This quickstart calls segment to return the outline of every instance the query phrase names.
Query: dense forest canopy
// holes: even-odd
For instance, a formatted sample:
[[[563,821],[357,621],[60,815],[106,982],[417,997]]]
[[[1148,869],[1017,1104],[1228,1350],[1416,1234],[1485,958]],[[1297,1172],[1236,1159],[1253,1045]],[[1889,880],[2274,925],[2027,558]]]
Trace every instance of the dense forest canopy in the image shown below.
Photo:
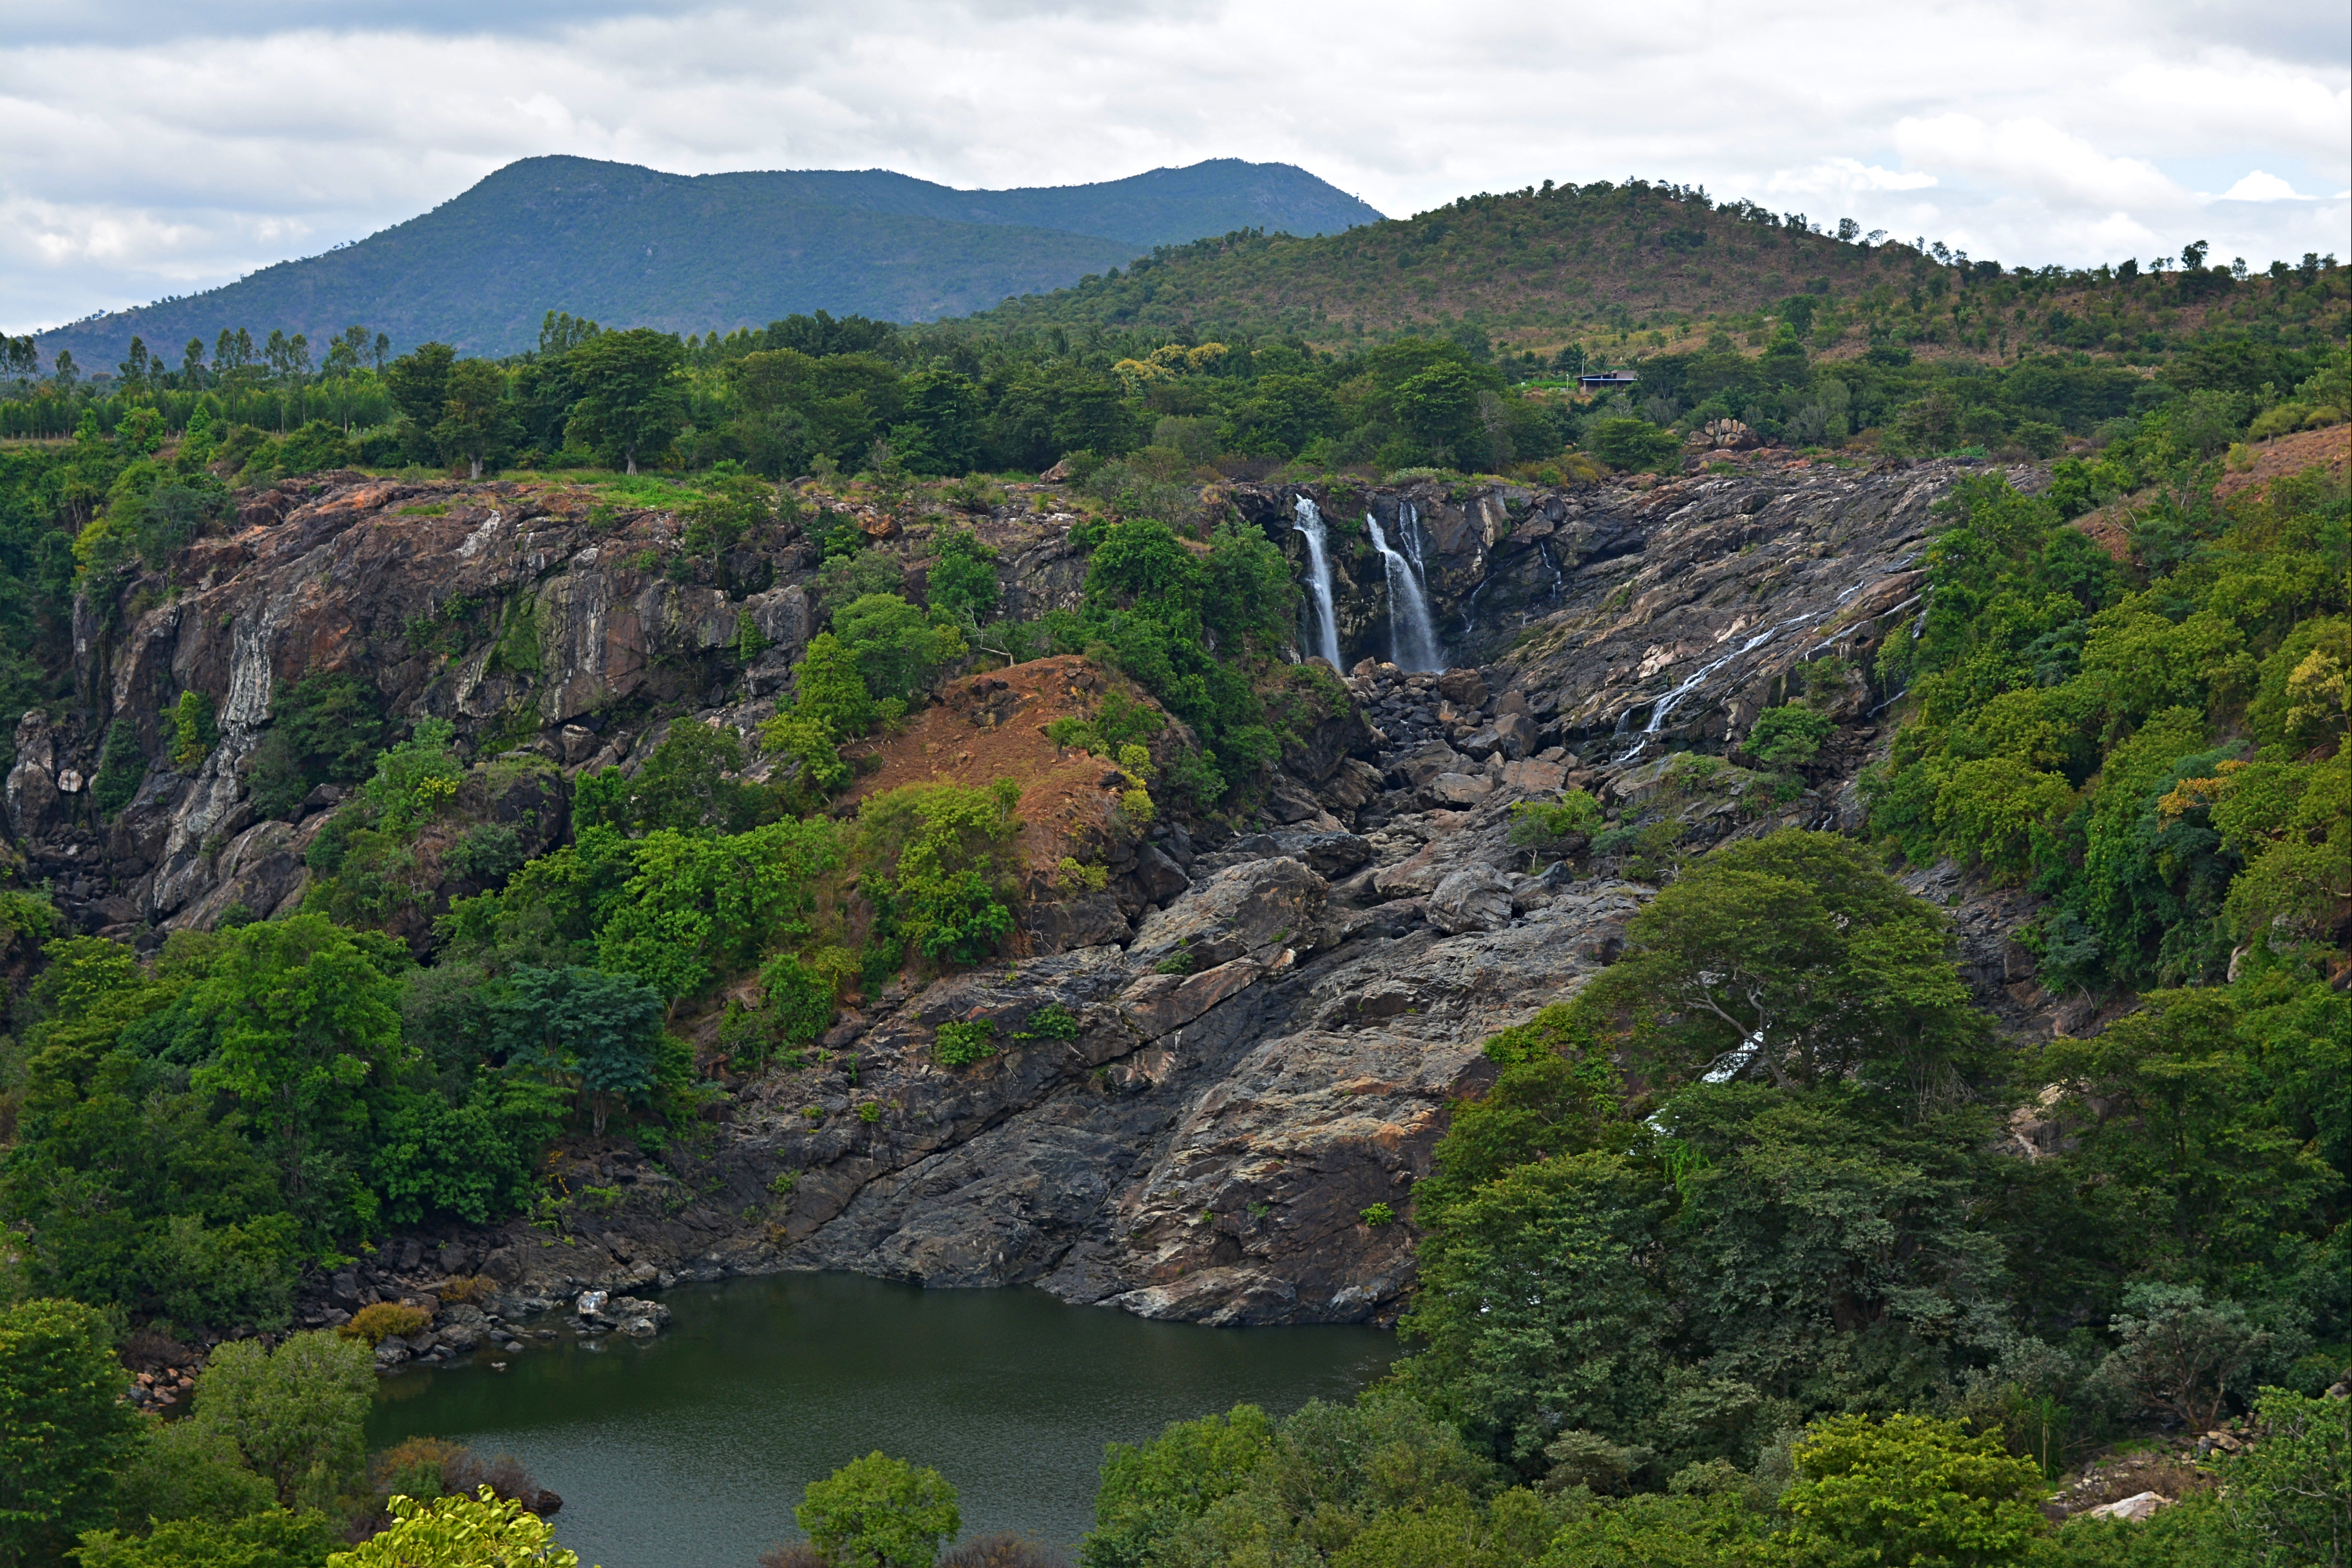
[[[807,538],[815,627],[777,711],[750,736],[680,719],[635,767],[562,771],[530,752],[462,756],[447,721],[391,714],[367,679],[322,668],[280,683],[249,776],[256,809],[284,816],[332,785],[299,911],[173,933],[151,952],[67,928],[43,887],[0,888],[0,923],[23,967],[0,1059],[0,1209],[11,1227],[0,1275],[0,1562],[321,1563],[341,1526],[462,1475],[447,1454],[368,1472],[356,1431],[372,1373],[362,1333],[225,1343],[179,1423],[121,1405],[116,1331],[288,1331],[297,1284],[408,1226],[538,1213],[549,1150],[593,1137],[667,1148],[715,1101],[681,1026],[709,1020],[737,1071],[800,1071],[847,997],[998,960],[1020,903],[1018,786],[916,784],[845,801],[866,738],[892,732],[971,664],[1077,655],[1119,676],[1118,699],[1053,738],[1099,759],[1130,836],[1165,812],[1242,823],[1284,750],[1349,700],[1328,668],[1286,661],[1297,590],[1265,532],[1238,525],[1218,487],[1233,476],[1591,483],[1610,471],[1678,474],[1730,426],[1832,466],[1988,455],[2050,463],[2041,489],[1974,469],[1938,503],[1919,607],[1865,673],[1890,724],[1863,782],[1864,829],[1747,837],[1673,875],[1585,990],[1486,1042],[1493,1087],[1455,1105],[1431,1177],[1362,1223],[1413,1226],[1422,1273],[1399,1373],[1354,1406],[1213,1415],[1108,1458],[1088,1568],[1215,1564],[2340,1563],[2352,1325],[2352,884],[2350,500],[2325,469],[2241,485],[2259,445],[2352,416],[2345,272],[2329,258],[2258,276],[2203,264],[2058,277],[1813,233],[1811,223],[1633,186],[1474,199],[1406,236],[1401,226],[1309,243],[1234,237],[976,321],[919,327],[820,312],[688,337],[548,311],[532,349],[496,360],[354,326],[320,345],[283,328],[132,349],[103,381],[14,347],[0,422],[0,708],[72,706],[75,644],[162,605],[190,542],[234,528],[240,491],[324,471],[553,476],[678,521],[671,576],[724,586],[732,545],[789,523]],[[1615,306],[1502,321],[1441,280],[1538,247],[1555,213],[1624,225],[1628,251],[1724,269],[1723,313],[1688,323]],[[2027,1049],[1998,1037],[1955,966],[1947,920],[1890,873],[1948,859],[2041,900],[2022,934],[2052,982],[2102,1000],[2104,1029]],[[2265,1434],[2147,1525],[2043,1519],[2047,1486],[2095,1452],[2230,1417]],[[1076,604],[1023,616],[1002,603],[992,548],[955,519],[1049,465],[1067,479]],[[812,1488],[806,1512],[824,1562],[886,1561],[864,1521],[889,1514],[913,1563],[956,1528],[937,1477],[877,1463]],[[1380,275],[1361,319],[1419,268],[1447,308],[1362,332],[1259,306],[1220,268],[1319,258]],[[90,783],[94,810],[118,818],[154,767],[198,768],[220,741],[210,698],[191,689],[159,716],[162,756],[118,717]],[[408,649],[536,659],[535,633],[512,607],[406,626]],[[1750,754],[1801,768],[1836,723],[1800,697],[1758,720]],[[1590,875],[1593,801],[1549,802],[1530,844]],[[920,590],[845,509],[931,519]],[[936,1060],[958,1072],[997,1052],[990,1029],[946,1026]],[[1596,397],[1560,384],[1607,353],[1642,379]],[[403,941],[444,868],[476,889]],[[1024,1030],[1069,1039],[1076,1020],[1041,1009]]]

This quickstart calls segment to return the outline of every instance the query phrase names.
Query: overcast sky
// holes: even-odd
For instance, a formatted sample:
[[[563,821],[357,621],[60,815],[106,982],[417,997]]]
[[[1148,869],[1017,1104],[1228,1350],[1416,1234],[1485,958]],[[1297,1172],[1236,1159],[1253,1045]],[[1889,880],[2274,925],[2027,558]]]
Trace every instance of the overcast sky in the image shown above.
[[[359,238],[446,200],[509,160],[551,152],[611,158],[677,172],[884,167],[962,187],[1084,183],[1219,156],[1297,163],[1396,216],[1474,191],[1636,176],[1683,183],[2021,264],[2147,258],[2210,239],[2216,260],[2352,253],[2352,43],[2344,0],[2079,0],[2068,5],[1815,0],[1592,5],[1483,0],[1146,5],[1138,0],[982,0],[656,9],[619,0],[351,0],[333,7],[277,0],[0,0],[0,328],[21,331],[227,281],[261,265]]]

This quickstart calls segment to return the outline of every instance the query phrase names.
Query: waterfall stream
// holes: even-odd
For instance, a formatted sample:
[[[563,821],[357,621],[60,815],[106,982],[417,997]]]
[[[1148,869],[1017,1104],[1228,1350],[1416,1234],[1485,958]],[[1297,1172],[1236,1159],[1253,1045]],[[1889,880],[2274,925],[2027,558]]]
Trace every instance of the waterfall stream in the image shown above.
[[[1309,558],[1310,637],[1315,645],[1313,654],[1324,658],[1336,671],[1343,669],[1338,639],[1332,572],[1328,557],[1327,527],[1314,500],[1302,494],[1296,499],[1294,527],[1305,536]]]
[[[1366,521],[1371,541],[1383,560],[1389,593],[1391,661],[1405,671],[1426,671],[1444,668],[1444,657],[1437,638],[1419,564],[1391,545],[1375,516],[1368,511]],[[1409,506],[1400,513],[1401,531],[1411,546],[1412,520]]]

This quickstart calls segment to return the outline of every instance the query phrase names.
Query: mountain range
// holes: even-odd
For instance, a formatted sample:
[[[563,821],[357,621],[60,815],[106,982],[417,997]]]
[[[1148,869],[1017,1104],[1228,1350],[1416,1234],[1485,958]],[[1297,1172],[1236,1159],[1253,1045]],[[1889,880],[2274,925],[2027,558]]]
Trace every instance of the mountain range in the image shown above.
[[[562,309],[614,327],[653,326],[684,332],[760,325],[787,314],[821,309],[912,322],[970,313],[1018,295],[1049,291],[1121,266],[1155,247],[1247,229],[1317,236],[1381,220],[1381,213],[1297,166],[1221,159],[1086,185],[968,192],[886,171],[788,171],[686,175],[567,155],[514,162],[428,213],[322,255],[272,265],[217,289],[86,320],[37,335],[45,360],[66,349],[88,370],[111,368],[135,335],[173,363],[191,336],[210,342],[222,328],[302,331],[316,344],[354,322],[389,334],[398,349],[437,339],[471,353],[499,354],[532,346],[545,311]]]

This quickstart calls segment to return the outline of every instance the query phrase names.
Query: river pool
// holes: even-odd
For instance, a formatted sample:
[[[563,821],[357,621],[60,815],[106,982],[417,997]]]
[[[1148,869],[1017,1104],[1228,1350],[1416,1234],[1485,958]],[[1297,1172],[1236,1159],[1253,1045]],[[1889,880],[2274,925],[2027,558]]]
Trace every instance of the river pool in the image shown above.
[[[674,1321],[657,1340],[539,1341],[519,1356],[484,1351],[467,1362],[384,1378],[368,1426],[372,1447],[425,1434],[516,1457],[565,1501],[553,1520],[561,1542],[600,1568],[751,1568],[762,1548],[799,1536],[792,1517],[805,1483],[874,1448],[940,1469],[959,1489],[966,1535],[1009,1529],[1067,1549],[1087,1530],[1103,1444],[1151,1438],[1164,1424],[1249,1401],[1283,1414],[1312,1398],[1348,1399],[1383,1371],[1396,1352],[1389,1332],[1359,1327],[1221,1329],[1147,1321],[1111,1309],[1068,1307],[1034,1289],[925,1290],[849,1275],[794,1274],[678,1287],[666,1296]]]

